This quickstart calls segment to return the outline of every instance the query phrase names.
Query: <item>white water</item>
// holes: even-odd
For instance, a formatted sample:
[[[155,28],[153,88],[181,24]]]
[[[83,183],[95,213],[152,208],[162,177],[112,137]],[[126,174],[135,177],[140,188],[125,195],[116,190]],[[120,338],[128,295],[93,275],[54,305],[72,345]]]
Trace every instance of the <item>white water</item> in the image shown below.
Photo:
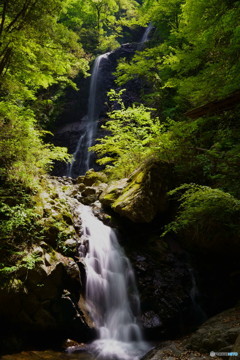
[[[88,150],[88,148],[94,145],[96,134],[99,116],[99,110],[97,106],[97,93],[98,87],[99,77],[101,70],[101,64],[102,60],[108,58],[109,53],[101,55],[97,57],[94,63],[93,70],[91,77],[89,96],[88,103],[88,111],[87,118],[83,123],[83,127],[82,134],[79,139],[74,153],[72,162],[69,165],[67,171],[67,176],[74,177],[74,166],[76,166],[76,158],[79,157],[80,158],[77,172],[77,175],[84,174],[91,166],[91,154]]]
[[[100,359],[138,360],[149,348],[147,344],[143,341],[141,329],[138,323],[138,317],[140,313],[140,303],[133,270],[129,261],[119,244],[116,234],[113,229],[105,225],[92,214],[90,206],[81,206],[81,217],[84,230],[84,236],[89,242],[89,248],[85,260],[87,272],[86,295],[86,300],[88,308],[98,332],[98,339],[91,344],[90,348],[95,355]]]
[[[149,36],[153,28],[153,24],[151,22],[146,29],[144,33],[140,42],[141,46],[142,45],[147,41],[149,40]]]

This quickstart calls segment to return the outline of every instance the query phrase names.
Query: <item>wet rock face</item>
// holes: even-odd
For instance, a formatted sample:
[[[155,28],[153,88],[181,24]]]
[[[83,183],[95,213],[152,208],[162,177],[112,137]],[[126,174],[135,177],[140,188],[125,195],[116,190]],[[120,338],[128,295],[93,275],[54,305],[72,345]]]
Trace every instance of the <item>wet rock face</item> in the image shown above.
[[[172,243],[161,240],[157,237],[149,237],[148,232],[143,229],[139,229],[134,240],[134,235],[126,241],[132,241],[133,245],[124,244],[125,249],[131,261],[135,271],[141,303],[142,314],[141,319],[146,337],[150,340],[169,339],[185,334],[201,323],[205,318],[204,313],[200,306],[194,281],[193,272],[190,266],[188,256],[179,248],[177,252],[172,251]]]
[[[199,352],[200,351],[193,351],[186,348],[184,346],[181,342],[172,342],[168,341],[161,344],[153,349],[145,355],[142,359],[143,360],[198,360],[211,360],[212,358],[208,352],[208,354]],[[222,358],[216,356],[213,358],[217,360]]]
[[[44,252],[40,262],[32,269],[22,269],[18,275],[18,279],[8,285],[8,288],[2,288],[0,291],[0,306],[1,338],[0,342],[2,351],[12,351],[32,343],[36,345],[43,345],[57,340],[58,342],[65,337],[74,336],[79,336],[87,341],[90,336],[89,326],[91,326],[90,320],[83,314],[78,306],[78,302],[82,292],[78,265],[70,258],[65,257],[58,253],[52,251],[51,254]],[[18,339],[16,344],[17,348],[11,348],[11,338]],[[45,255],[51,256],[44,262]]]

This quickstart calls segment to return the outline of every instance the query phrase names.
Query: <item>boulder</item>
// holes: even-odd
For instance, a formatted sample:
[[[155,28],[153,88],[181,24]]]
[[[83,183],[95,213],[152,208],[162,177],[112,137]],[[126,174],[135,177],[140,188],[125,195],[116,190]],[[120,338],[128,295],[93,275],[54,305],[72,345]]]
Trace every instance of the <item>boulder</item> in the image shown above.
[[[148,223],[152,221],[158,212],[163,212],[167,210],[167,195],[168,188],[171,182],[172,174],[172,166],[167,163],[159,162],[154,160],[150,160],[143,165],[134,172],[129,179],[123,179],[117,182],[111,183],[103,192],[100,196],[100,200],[104,205],[109,206],[117,213],[136,223]]]
[[[83,179],[83,184],[87,186],[91,186],[95,184],[103,183],[107,181],[107,176],[102,172],[97,172],[92,169],[91,169],[87,171]]]
[[[81,279],[79,268],[73,259],[64,256],[50,248],[47,253],[43,247],[38,246],[32,249],[32,253],[39,256],[38,260],[28,268],[29,264],[24,263],[18,272],[16,272],[14,279],[0,288],[0,319],[1,325],[0,344],[4,342],[1,351],[17,351],[32,344],[43,345],[47,343],[51,339],[56,339],[53,341],[61,341],[65,337],[80,337],[83,341],[91,339],[90,321],[83,313],[79,305],[82,290]],[[16,342],[15,348],[11,343]],[[30,259],[31,253],[28,255]]]
[[[127,178],[111,182],[103,191],[100,197],[100,200],[103,205],[110,206],[115,202],[122,193],[128,184],[128,180]]]
[[[228,352],[234,350],[234,344],[237,348],[237,339],[240,333],[240,304],[235,307],[227,310],[207,320],[204,324],[200,326],[198,330],[186,340],[185,344],[189,349],[207,353],[212,351],[217,352]]]
[[[156,347],[148,352],[142,359],[143,360],[211,360],[212,358],[210,354],[203,353],[196,351],[190,351],[184,347],[182,343],[180,342],[172,342],[168,341],[161,344]],[[213,357],[217,360],[220,359],[217,355]]]
[[[239,334],[236,340],[232,349],[232,352],[238,352],[239,355],[240,353],[240,334]]]
[[[96,192],[95,188],[87,186],[82,192],[82,194],[81,192],[82,196],[86,197],[90,195],[95,195],[96,193]]]

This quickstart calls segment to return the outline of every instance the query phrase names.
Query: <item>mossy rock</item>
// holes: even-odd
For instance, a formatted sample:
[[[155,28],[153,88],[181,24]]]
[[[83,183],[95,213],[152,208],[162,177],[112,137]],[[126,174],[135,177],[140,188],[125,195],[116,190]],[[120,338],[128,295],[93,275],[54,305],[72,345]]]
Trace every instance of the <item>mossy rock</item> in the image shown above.
[[[107,181],[107,176],[102,172],[96,172],[92,169],[88,170],[90,171],[87,171],[82,181],[84,185],[88,186],[97,185],[100,183],[108,182]]]
[[[102,193],[100,196],[100,201],[104,204],[102,205],[110,206],[116,201],[126,187],[128,183],[128,179],[120,179],[122,180],[112,182]]]
[[[129,179],[123,179],[119,181],[111,183],[101,195],[100,200],[104,205],[109,206],[116,212],[136,223],[147,223],[151,222],[159,211],[163,212],[167,210],[167,198],[168,184],[172,182],[168,179],[173,179],[172,172],[172,168],[171,164],[150,160],[143,165],[134,172]]]

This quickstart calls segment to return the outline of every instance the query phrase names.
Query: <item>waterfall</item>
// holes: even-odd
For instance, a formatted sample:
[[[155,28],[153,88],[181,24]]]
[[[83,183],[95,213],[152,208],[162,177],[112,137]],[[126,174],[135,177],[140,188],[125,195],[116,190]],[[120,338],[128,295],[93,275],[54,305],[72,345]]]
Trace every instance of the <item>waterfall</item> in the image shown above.
[[[72,162],[68,166],[67,172],[67,176],[74,177],[74,173],[78,175],[83,175],[92,165],[91,153],[88,150],[94,143],[96,135],[100,109],[97,103],[97,95],[99,80],[101,69],[101,63],[103,59],[107,59],[110,53],[106,53],[101,55],[97,57],[94,63],[93,70],[91,77],[89,96],[88,103],[88,111],[87,116],[82,119],[83,127],[81,136],[80,136],[74,153]],[[77,171],[74,172],[74,168],[77,167]]]
[[[86,290],[86,300],[88,308],[98,332],[98,339],[91,344],[90,348],[95,355],[100,359],[138,360],[148,349],[148,345],[143,341],[141,329],[138,323],[138,319],[140,312],[140,303],[133,270],[129,260],[118,242],[117,236],[114,230],[104,224],[92,214],[90,206],[81,206],[81,217],[84,230],[83,236],[88,243],[88,252],[85,258],[86,269],[87,273]],[[84,256],[80,248],[80,256]]]
[[[149,36],[153,28],[153,24],[151,22],[146,29],[144,33],[140,42],[140,45],[142,45],[147,41],[149,40]]]

